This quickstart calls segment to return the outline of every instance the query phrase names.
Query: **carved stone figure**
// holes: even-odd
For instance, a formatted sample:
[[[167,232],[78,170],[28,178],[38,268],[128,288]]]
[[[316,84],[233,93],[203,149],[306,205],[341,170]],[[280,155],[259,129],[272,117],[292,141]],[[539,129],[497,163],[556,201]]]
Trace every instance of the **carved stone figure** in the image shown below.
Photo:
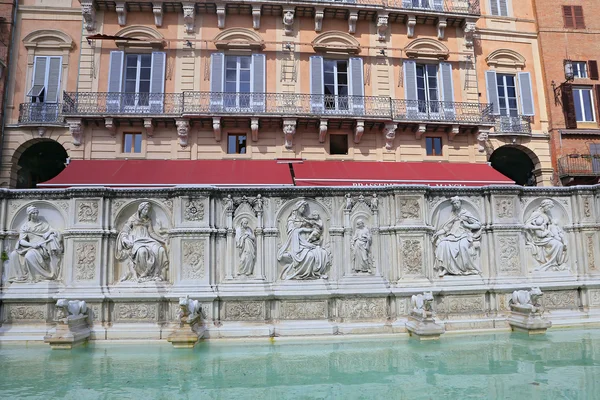
[[[88,323],[89,322],[88,309],[85,301],[61,299],[56,302],[56,326],[49,331],[44,337],[44,342],[49,344],[52,349],[70,349],[87,341],[91,333]]]
[[[198,321],[201,317],[201,306],[198,300],[189,299],[189,296],[185,295],[187,296],[179,298],[179,310],[177,315],[178,321],[182,324],[187,324],[191,325]]]
[[[281,247],[278,252],[277,258],[280,263],[284,264],[284,268],[281,274],[281,278],[286,280],[293,279],[304,280],[321,278],[327,279],[326,273],[331,264],[331,258],[330,253],[321,246],[322,239],[323,225],[320,216],[316,211],[308,215],[308,203],[304,200],[299,200],[294,206],[287,220],[287,239]]]
[[[353,201],[351,196],[349,193],[345,195],[345,209],[346,211],[350,211],[351,210],[353,205]]]
[[[253,231],[249,226],[249,222],[247,218],[243,218],[240,225],[236,230],[236,235],[235,239],[239,254],[239,269],[238,271],[239,275],[243,275],[248,276],[252,275],[256,259],[257,250],[256,247],[256,238]]]
[[[424,319],[429,319],[433,317],[433,309],[432,304],[434,299],[431,291],[421,294],[413,295],[411,298],[411,306],[412,308],[411,315],[421,317]]]
[[[283,19],[284,29],[284,33],[287,35],[292,35],[293,30],[294,18],[294,12],[290,10],[287,10],[284,14]]]
[[[228,195],[227,198],[223,199],[224,205],[226,212],[231,213],[234,211],[234,203],[233,199],[231,195]]]
[[[531,250],[534,257],[540,264],[536,269],[541,271],[554,270],[565,270],[567,258],[567,242],[565,233],[559,225],[557,219],[553,219],[549,210],[555,206],[552,200],[547,199],[542,201],[540,205],[531,215],[525,223],[526,235],[526,244]]]
[[[539,312],[541,309],[541,305],[538,300],[543,296],[543,294],[539,287],[534,287],[530,290],[517,290],[512,293],[512,297],[509,301],[509,305],[511,309],[515,308],[526,309],[532,312]]]
[[[440,276],[448,274],[455,275],[469,275],[481,273],[479,266],[477,265],[481,234],[481,222],[466,210],[462,208],[461,200],[458,196],[451,199],[452,210],[451,215],[447,221],[443,224],[433,236],[433,242],[435,250],[436,267]]]
[[[36,282],[44,280],[56,280],[59,275],[63,252],[63,242],[61,233],[54,229],[46,222],[39,220],[39,211],[34,205],[27,208],[28,221],[23,224],[20,229],[20,234],[14,250],[10,253],[7,268],[6,276],[8,282]]]
[[[116,258],[120,261],[128,261],[128,269],[120,281],[134,280],[140,282],[152,280],[160,281],[165,279],[164,275],[168,267],[168,258],[166,248],[166,239],[155,232],[150,214],[151,207],[149,202],[142,202],[138,207],[137,212],[131,216],[123,227],[117,238],[116,253]]]
[[[57,315],[57,319],[63,319],[71,317],[78,317],[82,315],[86,315],[88,313],[88,309],[85,301],[76,300],[58,299],[56,305]]]
[[[351,241],[352,261],[352,267],[353,271],[363,273],[370,273],[373,263],[371,251],[372,239],[371,233],[368,227],[366,227],[363,220],[359,219],[356,224],[356,229]]]
[[[552,322],[542,316],[543,312],[543,308],[539,302],[540,297],[544,295],[538,287],[534,287],[530,290],[517,290],[513,292],[511,300],[509,302],[511,312],[507,319],[513,331],[518,331],[525,332],[529,334],[544,334],[546,330],[552,326]]]

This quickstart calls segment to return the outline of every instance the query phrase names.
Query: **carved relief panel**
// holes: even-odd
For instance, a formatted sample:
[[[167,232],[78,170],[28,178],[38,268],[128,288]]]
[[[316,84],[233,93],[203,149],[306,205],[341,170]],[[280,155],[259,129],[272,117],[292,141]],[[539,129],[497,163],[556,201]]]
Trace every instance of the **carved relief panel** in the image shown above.
[[[223,320],[232,321],[261,321],[266,318],[265,309],[265,301],[228,301],[223,304]]]
[[[281,304],[281,308],[282,318],[288,320],[314,320],[327,318],[327,312],[328,306],[326,300],[320,301],[293,301],[283,301]]]
[[[424,265],[423,239],[420,237],[402,237],[400,240],[400,279],[408,277],[420,277],[425,276]]]
[[[351,320],[366,319],[378,319],[387,317],[387,298],[373,298],[363,297],[365,298],[341,299],[339,301],[339,316],[343,318]]]
[[[75,220],[75,226],[94,226],[99,225],[102,216],[101,209],[101,201],[98,199],[75,199],[75,215],[74,213]]]
[[[498,196],[493,196],[492,204],[493,210],[494,220],[500,223],[513,223],[517,221],[517,208],[519,204],[516,197]]]
[[[496,238],[496,243],[495,250],[497,271],[496,271],[499,276],[514,275],[520,275],[524,272],[522,269],[521,252],[520,252],[522,241],[518,235],[498,235]]]
[[[232,275],[235,278],[246,278],[255,276],[258,253],[258,243],[260,238],[261,230],[258,219],[255,214],[254,210],[249,202],[244,202],[237,207],[233,221],[235,251],[233,253],[233,263],[234,269]]]
[[[422,220],[422,210],[421,199],[417,197],[396,196],[396,225],[405,224],[410,224]]]
[[[181,262],[178,264],[182,266],[179,272],[181,281],[185,281],[192,280],[192,281],[203,280],[206,276],[206,258],[205,254],[206,242],[205,238],[197,238],[193,239],[183,239],[179,242],[181,250]]]
[[[73,266],[73,270],[68,272],[72,274],[72,280],[80,282],[87,282],[96,281],[99,276],[98,259],[99,261],[99,250],[100,246],[98,241],[82,240],[74,240],[72,248],[73,248],[73,257],[71,265]]]
[[[182,225],[196,228],[201,227],[208,226],[208,199],[204,197],[182,197],[180,200],[180,213],[179,217]]]

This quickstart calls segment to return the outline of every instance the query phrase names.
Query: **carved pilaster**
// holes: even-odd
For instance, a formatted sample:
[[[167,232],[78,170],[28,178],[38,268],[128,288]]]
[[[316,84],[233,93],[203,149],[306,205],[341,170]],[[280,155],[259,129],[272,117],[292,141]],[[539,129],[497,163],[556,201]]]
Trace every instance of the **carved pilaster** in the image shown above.
[[[412,15],[409,15],[406,23],[407,25],[407,37],[409,38],[413,38],[415,33],[416,20],[416,16]]]
[[[477,135],[478,147],[478,151],[482,153],[485,151],[485,142],[488,140],[489,136],[489,131],[487,130],[480,130],[478,136]]]
[[[474,34],[476,29],[476,25],[475,22],[466,22],[464,26],[465,47],[469,48],[473,48]]]
[[[360,143],[365,128],[364,127],[365,122],[360,120],[356,122],[356,123],[354,135],[354,143],[358,144],[359,143]]]
[[[194,33],[195,17],[195,3],[190,2],[186,2],[182,4],[183,8],[183,15],[186,33]]]
[[[381,41],[385,41],[386,39],[388,27],[388,14],[384,13],[379,13],[377,19],[377,24],[378,40]]]
[[[144,121],[144,127],[146,131],[147,136],[152,137],[154,132],[154,127],[153,123],[152,118],[145,118]]]
[[[105,127],[111,134],[113,137],[116,133],[116,126],[113,118],[107,117],[109,118],[105,118]]]
[[[444,39],[445,34],[445,30],[447,26],[447,21],[446,17],[439,17],[437,23],[437,29],[438,39]]]
[[[328,127],[328,120],[326,119],[322,119],[320,120],[319,133],[319,141],[320,143],[324,143],[326,138]]]
[[[315,10],[315,31],[319,33],[322,29],[322,25],[324,14],[324,8],[318,6]]]
[[[350,11],[349,17],[348,20],[349,29],[349,33],[354,34],[356,31],[356,25],[358,18],[358,11]]]
[[[180,146],[185,147],[188,145],[188,141],[190,125],[188,120],[186,119],[176,119],[177,132],[178,134],[179,142]]]
[[[216,141],[219,142],[221,141],[221,118],[219,117],[213,117],[213,130],[214,136]]]
[[[117,14],[118,22],[119,26],[125,26],[126,24],[127,9],[126,2],[116,2],[115,6],[115,10]]]
[[[449,141],[453,141],[455,137],[459,134],[459,125],[452,125],[451,132],[450,130],[449,137]]]
[[[385,136],[385,142],[386,142],[385,146],[386,150],[391,150],[393,146],[393,142],[395,138],[395,133],[397,126],[397,124],[393,123],[390,123],[386,124],[383,131]]]
[[[417,131],[415,134],[415,138],[416,140],[420,140],[423,134],[426,132],[427,126],[426,124],[419,124],[418,127]]]
[[[259,29],[260,27],[261,7],[261,5],[253,5],[252,8],[253,28],[255,29]]]
[[[251,118],[250,127],[251,127],[252,141],[256,142],[257,141],[258,141],[259,120],[258,118],[257,118]]]
[[[87,31],[94,31],[95,29],[96,18],[95,11],[95,5],[93,0],[80,0],[82,10],[82,14],[84,22],[85,27]]]
[[[161,3],[153,3],[153,11],[155,22],[156,27],[161,27],[163,22],[163,4]]]
[[[287,150],[291,150],[293,146],[293,137],[296,131],[296,127],[297,121],[294,119],[287,119],[283,121],[283,131],[284,135],[285,147]]]
[[[80,119],[66,119],[66,122],[68,126],[69,130],[70,133],[73,139],[73,143],[76,147],[81,145],[82,133],[82,120]]]
[[[295,10],[293,9],[284,9],[283,16],[284,33],[288,36],[292,36],[293,34],[293,30],[294,18]]]
[[[225,4],[218,4],[217,7],[216,11],[218,20],[217,19],[217,24],[218,28],[223,29],[225,28],[225,24],[226,10]]]

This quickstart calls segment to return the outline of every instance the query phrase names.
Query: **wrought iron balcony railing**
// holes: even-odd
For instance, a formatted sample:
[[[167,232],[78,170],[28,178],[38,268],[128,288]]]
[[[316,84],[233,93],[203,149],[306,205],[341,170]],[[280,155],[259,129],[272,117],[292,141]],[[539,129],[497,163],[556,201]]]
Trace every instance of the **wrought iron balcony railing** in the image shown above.
[[[495,134],[508,134],[527,135],[531,135],[532,132],[531,127],[531,116],[496,116],[495,123]]]
[[[180,115],[183,109],[182,98],[182,94],[170,93],[121,93],[115,92],[111,93],[93,92],[65,92],[63,96],[63,114],[67,116],[78,115],[147,115],[151,114],[168,115]]]
[[[398,100],[392,100],[393,116],[393,120],[404,121],[421,121],[426,122],[428,121],[451,122],[473,124],[485,123],[483,124],[492,124],[494,120],[492,113],[492,108],[490,104],[480,103],[451,102],[433,101],[407,100],[400,99]]]
[[[581,176],[600,176],[600,155],[580,154],[569,154],[558,159],[558,168],[559,178]]]
[[[64,123],[64,118],[62,112],[62,104],[58,103],[22,103],[19,107],[19,118],[18,120],[19,124],[60,124]]]

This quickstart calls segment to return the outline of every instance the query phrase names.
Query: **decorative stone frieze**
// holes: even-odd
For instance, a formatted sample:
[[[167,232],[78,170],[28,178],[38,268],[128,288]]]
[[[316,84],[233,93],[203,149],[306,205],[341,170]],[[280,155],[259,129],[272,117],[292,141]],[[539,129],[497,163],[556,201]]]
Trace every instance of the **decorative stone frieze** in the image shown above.
[[[403,272],[404,275],[411,275],[418,276],[423,275],[423,249],[421,241],[417,239],[406,239],[402,240],[401,249]]]
[[[179,142],[180,146],[185,147],[189,146],[188,145],[188,141],[190,125],[189,120],[185,119],[176,119],[177,132],[178,134]]]
[[[205,243],[201,240],[186,240],[181,241],[182,255],[182,279],[187,280],[199,280],[205,278]]]
[[[498,247],[499,251],[498,256],[498,261],[499,273],[503,275],[518,275],[521,271],[521,266],[519,250],[519,238],[515,236],[502,236],[498,238]]]
[[[77,223],[97,223],[98,219],[99,205],[98,201],[93,200],[91,201],[76,201],[77,219]]]
[[[386,13],[378,13],[377,18],[377,26],[378,40],[381,41],[386,41],[387,34],[388,28],[388,21],[389,15]]]
[[[158,303],[138,302],[125,302],[123,303],[116,303],[114,307],[114,317],[116,322],[143,321],[157,321],[158,317]]]
[[[125,26],[126,24],[127,9],[127,5],[126,2],[116,2],[115,5],[115,10],[117,14],[118,24],[121,26]]]
[[[89,32],[95,31],[96,19],[95,3],[94,0],[80,0],[82,10],[82,14],[84,22],[85,29]]]
[[[185,27],[185,31],[189,34],[194,33],[195,27],[195,3],[191,2],[182,3],[183,12],[183,16]]]
[[[77,242],[75,246],[75,280],[80,281],[90,281],[96,279],[96,266],[97,244],[96,242]]]
[[[159,3],[153,3],[153,4],[152,8],[155,21],[155,26],[158,27],[162,27],[163,21],[163,3],[161,2]]]
[[[36,304],[21,305],[9,303],[5,305],[6,318],[5,316],[7,322],[30,321],[43,321],[47,319],[48,308],[46,305]]]
[[[385,318],[387,315],[387,305],[386,298],[357,298],[353,299],[340,299],[340,317],[352,320],[370,319]]]
[[[262,301],[226,301],[224,307],[224,320],[250,321],[259,321],[265,319],[265,303]]]

